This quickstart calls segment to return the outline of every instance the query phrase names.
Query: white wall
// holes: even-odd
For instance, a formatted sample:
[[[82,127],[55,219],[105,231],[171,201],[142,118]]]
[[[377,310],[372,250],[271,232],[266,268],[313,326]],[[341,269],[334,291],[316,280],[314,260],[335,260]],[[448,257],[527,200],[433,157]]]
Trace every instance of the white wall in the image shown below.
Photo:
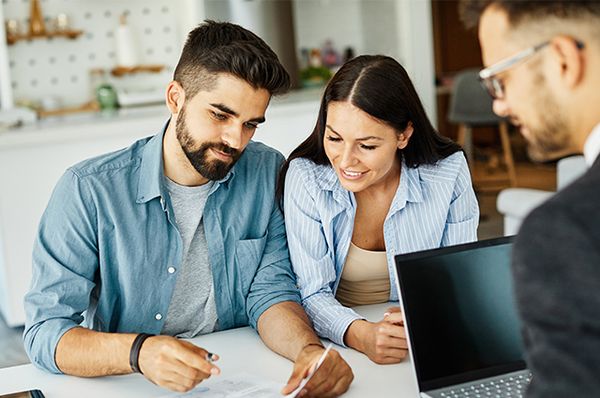
[[[354,48],[357,54],[364,53],[362,22],[361,24],[362,0],[294,0],[294,18],[297,48],[321,48],[325,39],[331,39],[336,48],[341,49],[350,46]]]
[[[395,0],[367,0],[362,2],[361,8],[363,39],[364,50],[370,54],[381,54],[388,55],[398,60],[401,64],[404,63],[402,51],[399,40],[398,41],[400,28],[398,25],[396,13],[397,3]]]
[[[180,24],[179,29],[179,33],[181,37],[181,47],[184,44],[188,33],[203,21],[206,11],[207,6],[204,1],[194,0],[177,0],[182,3],[178,10]]]
[[[397,33],[402,55],[403,65],[408,72],[415,86],[431,122],[435,126],[437,122],[434,55],[433,44],[433,32],[430,0],[397,0],[396,19],[399,28]]]
[[[231,15],[231,21],[240,25],[248,29],[265,40],[265,41],[278,56],[280,61],[289,73],[293,87],[298,87],[298,70],[296,50],[294,38],[292,1],[288,0],[249,1],[245,0],[229,0],[229,7]]]
[[[12,88],[11,90],[8,56],[6,49],[6,39],[4,27],[5,26],[4,21],[5,21],[2,3],[0,3],[0,110],[12,108],[13,103],[12,96]]]
[[[349,45],[355,48],[357,54],[382,54],[394,57],[405,67],[415,86],[431,121],[435,124],[437,119],[435,93],[433,46],[433,38],[430,0],[294,0],[294,14],[297,47],[320,48],[326,38],[332,38],[337,49],[341,49]]]

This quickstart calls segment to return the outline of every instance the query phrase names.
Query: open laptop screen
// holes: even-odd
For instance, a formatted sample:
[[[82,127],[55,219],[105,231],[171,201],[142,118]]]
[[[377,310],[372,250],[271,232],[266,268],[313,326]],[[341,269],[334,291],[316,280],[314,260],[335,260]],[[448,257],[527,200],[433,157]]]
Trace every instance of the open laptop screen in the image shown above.
[[[490,240],[396,256],[396,265],[413,358],[420,390],[425,391],[480,379],[526,368],[524,360],[520,329],[514,301],[510,265],[512,237],[504,237]]]

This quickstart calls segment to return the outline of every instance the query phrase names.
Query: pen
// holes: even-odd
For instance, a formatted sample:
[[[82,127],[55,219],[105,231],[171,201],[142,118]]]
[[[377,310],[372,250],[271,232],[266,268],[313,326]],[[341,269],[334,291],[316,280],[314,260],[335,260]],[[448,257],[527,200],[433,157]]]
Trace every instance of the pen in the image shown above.
[[[313,370],[308,374],[306,378],[303,379],[298,387],[290,394],[286,397],[296,397],[309,381],[324,361],[328,353],[332,347],[332,343],[329,343],[325,349],[321,356],[317,362]]]
[[[325,350],[319,359],[315,367],[312,372],[311,372],[307,378],[308,379],[310,379],[312,376],[322,364],[324,361],[328,353],[331,349],[332,347],[332,343],[329,343],[326,348]]]

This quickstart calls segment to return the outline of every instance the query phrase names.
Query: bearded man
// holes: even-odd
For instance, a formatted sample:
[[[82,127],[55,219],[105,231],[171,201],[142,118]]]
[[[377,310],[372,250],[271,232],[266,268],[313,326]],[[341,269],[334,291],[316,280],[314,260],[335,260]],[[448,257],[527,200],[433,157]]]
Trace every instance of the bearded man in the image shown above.
[[[289,76],[272,50],[259,37],[235,24],[207,21],[189,34],[171,83],[166,87],[166,104],[172,116],[158,135],[138,141],[128,148],[79,163],[67,170],[56,186],[40,224],[33,255],[33,282],[25,301],[27,320],[24,335],[26,349],[33,363],[50,372],[89,377],[138,372],[155,384],[177,391],[187,391],[221,370],[213,363],[219,357],[179,338],[190,338],[215,331],[251,325],[271,349],[295,362],[294,371],[282,393],[292,392],[325,351],[302,308],[288,254],[283,216],[274,198],[276,177],[284,156],[265,145],[250,141],[258,125],[265,121],[265,112],[272,95],[288,90]],[[354,375],[337,351],[329,354],[305,388],[304,396],[337,396],[346,391]]]

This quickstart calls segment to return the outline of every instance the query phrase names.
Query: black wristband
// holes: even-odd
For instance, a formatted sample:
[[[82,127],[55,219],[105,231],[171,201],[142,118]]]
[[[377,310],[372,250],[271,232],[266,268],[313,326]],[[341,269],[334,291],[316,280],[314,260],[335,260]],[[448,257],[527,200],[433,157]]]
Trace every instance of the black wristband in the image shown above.
[[[133,342],[131,347],[129,360],[130,362],[130,366],[133,372],[143,374],[139,367],[139,356],[142,345],[147,338],[154,336],[153,334],[140,333],[136,337]]]

